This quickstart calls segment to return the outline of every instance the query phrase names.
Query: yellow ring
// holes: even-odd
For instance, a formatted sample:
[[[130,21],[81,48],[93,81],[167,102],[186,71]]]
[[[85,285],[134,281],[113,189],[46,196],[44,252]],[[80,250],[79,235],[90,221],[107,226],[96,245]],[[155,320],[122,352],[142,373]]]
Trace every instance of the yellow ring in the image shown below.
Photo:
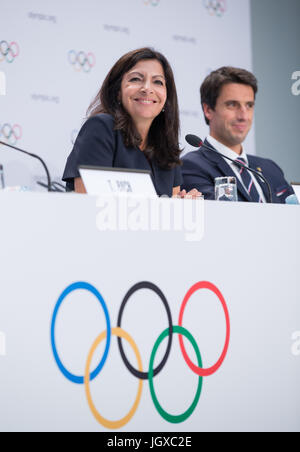
[[[142,394],[143,380],[140,379],[136,399],[133,406],[127,415],[121,419],[117,421],[110,421],[101,416],[97,410],[92,400],[90,389],[90,372],[91,362],[96,349],[102,340],[106,339],[107,332],[105,331],[99,335],[95,341],[89,353],[86,365],[84,380],[85,390],[89,406],[95,418],[100,424],[109,429],[118,429],[122,427],[128,423],[134,415],[138,407]],[[139,371],[142,372],[142,362],[140,354],[138,349],[134,341],[129,334],[120,328],[114,328],[111,330],[111,334],[124,339],[127,340],[132,347],[136,356],[138,364]]]

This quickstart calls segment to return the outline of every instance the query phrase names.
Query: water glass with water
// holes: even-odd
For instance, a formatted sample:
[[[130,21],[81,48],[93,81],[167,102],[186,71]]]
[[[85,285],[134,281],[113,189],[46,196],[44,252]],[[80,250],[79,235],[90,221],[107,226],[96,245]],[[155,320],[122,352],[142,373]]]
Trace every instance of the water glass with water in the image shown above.
[[[237,193],[237,189],[236,178],[234,177],[217,177],[219,178],[215,178],[215,200],[222,201],[230,201],[234,202],[238,201]]]

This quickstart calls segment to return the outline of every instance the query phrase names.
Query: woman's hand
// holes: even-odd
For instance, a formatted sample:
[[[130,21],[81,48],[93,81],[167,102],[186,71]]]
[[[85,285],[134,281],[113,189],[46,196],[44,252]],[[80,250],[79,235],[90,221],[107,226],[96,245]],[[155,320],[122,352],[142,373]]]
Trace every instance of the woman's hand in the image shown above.
[[[186,192],[186,190],[180,190],[180,187],[177,187],[173,189],[173,196],[174,198],[183,199],[197,199],[201,197],[202,197],[202,193],[195,189],[190,190],[192,191]]]
[[[79,177],[74,179],[74,190],[76,193],[85,194],[87,193],[85,187],[81,178]]]

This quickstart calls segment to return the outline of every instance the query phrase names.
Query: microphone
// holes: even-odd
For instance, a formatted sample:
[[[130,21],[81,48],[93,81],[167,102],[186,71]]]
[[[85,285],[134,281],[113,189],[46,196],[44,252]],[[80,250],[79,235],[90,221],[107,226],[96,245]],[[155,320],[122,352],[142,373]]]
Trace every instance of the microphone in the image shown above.
[[[200,147],[204,145],[203,141],[198,136],[190,134],[187,134],[185,138],[188,144],[192,145],[191,146],[199,148]]]
[[[52,187],[52,184],[50,174],[46,164],[42,158],[35,154],[31,153],[28,152],[15,146],[9,144],[2,141],[0,141],[0,145],[6,146],[20,152],[25,154],[29,156],[39,160],[43,166],[45,170],[47,178],[47,183],[46,187],[49,193],[50,192],[52,191],[51,185]]]
[[[190,134],[188,134],[185,138],[188,144],[192,146],[197,148],[202,147],[213,152],[218,155],[234,163],[241,168],[247,169],[249,171],[253,173],[262,179],[266,184],[268,188],[269,196],[269,203],[272,203],[272,194],[271,187],[269,183],[262,173],[259,172],[242,163],[230,158],[227,156],[219,152],[211,146],[207,146],[198,136]]]

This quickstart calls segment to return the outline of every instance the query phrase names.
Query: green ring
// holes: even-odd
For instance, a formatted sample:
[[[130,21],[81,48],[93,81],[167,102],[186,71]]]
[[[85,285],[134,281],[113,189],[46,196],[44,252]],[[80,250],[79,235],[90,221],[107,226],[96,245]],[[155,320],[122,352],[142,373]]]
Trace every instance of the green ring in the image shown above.
[[[149,381],[150,391],[154,405],[161,416],[167,421],[171,423],[179,423],[183,422],[191,416],[197,405],[200,397],[202,388],[203,378],[199,376],[199,381],[196,395],[192,404],[187,411],[180,415],[172,415],[166,412],[161,406],[158,401],[154,390],[153,379],[153,367],[155,356],[159,346],[164,339],[169,335],[169,328],[167,328],[159,337],[156,342],[152,351],[150,359],[149,368]],[[199,349],[195,340],[191,334],[184,328],[180,326],[173,326],[172,332],[180,334],[186,337],[191,343],[194,349],[197,356],[198,361],[198,365],[202,368],[202,361]]]

